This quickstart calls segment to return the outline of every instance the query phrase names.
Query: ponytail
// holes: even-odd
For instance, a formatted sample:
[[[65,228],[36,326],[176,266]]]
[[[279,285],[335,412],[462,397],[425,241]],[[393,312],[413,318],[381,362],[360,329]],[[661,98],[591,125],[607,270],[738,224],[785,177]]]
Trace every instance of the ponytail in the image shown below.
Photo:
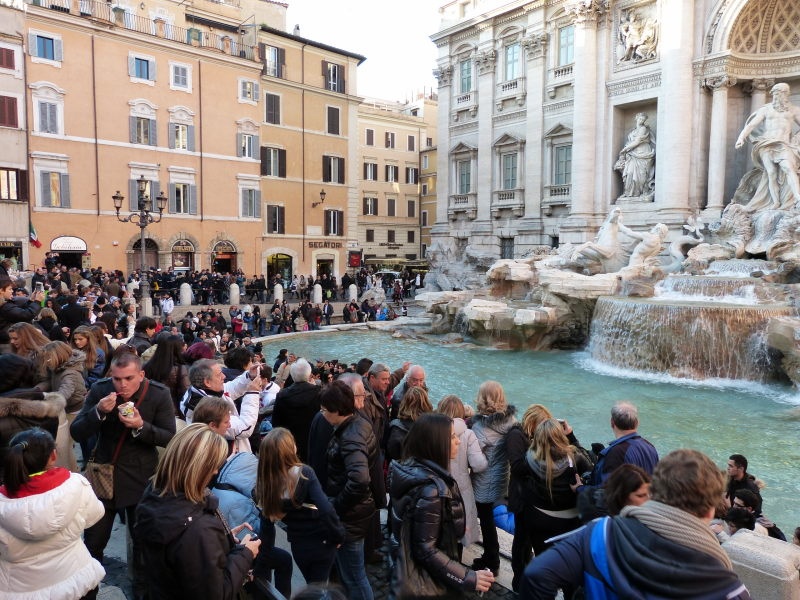
[[[55,448],[55,442],[50,433],[40,428],[34,428],[20,432],[13,436],[9,443],[9,449],[6,455],[4,465],[4,484],[10,497],[15,497],[20,488],[30,480],[30,474],[45,470],[50,456]]]

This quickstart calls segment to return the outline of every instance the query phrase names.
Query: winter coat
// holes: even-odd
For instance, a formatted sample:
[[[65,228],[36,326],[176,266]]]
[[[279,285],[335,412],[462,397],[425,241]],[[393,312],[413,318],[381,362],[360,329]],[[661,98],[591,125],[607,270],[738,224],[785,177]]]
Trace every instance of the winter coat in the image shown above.
[[[8,299],[0,298],[0,332],[6,332],[11,325],[18,322],[31,322],[41,310],[41,304],[29,300],[25,297]]]
[[[250,452],[240,452],[231,456],[221,468],[212,487],[212,491],[219,501],[219,509],[231,527],[235,527],[245,522],[250,524],[257,534],[260,530],[260,513],[253,500],[252,496],[256,483],[258,467],[258,458]]]
[[[505,436],[516,422],[516,407],[508,406],[505,412],[486,415],[476,414],[472,421],[472,430],[475,434],[488,462],[488,466],[485,471],[473,474],[472,480],[476,503],[492,503],[506,495],[509,481],[509,466],[505,443]]]
[[[282,389],[276,396],[271,420],[273,427],[283,427],[289,430],[294,436],[300,460],[306,462],[311,421],[320,409],[320,386],[307,382],[298,381],[286,388]]]
[[[44,392],[37,390],[19,390],[15,392],[7,392],[7,396],[0,396],[0,482],[3,478],[3,466],[8,449],[9,442],[16,433],[35,427],[40,427],[48,431],[56,439],[58,429],[59,417],[63,412],[66,404],[64,397],[60,394]]]
[[[413,423],[411,419],[393,419],[389,425],[389,432],[387,437],[386,450],[386,456],[387,460],[401,460],[402,454],[403,443]]]
[[[316,542],[327,544],[334,547],[343,542],[345,538],[345,531],[336,512],[324,492],[312,468],[307,465],[293,468],[299,470],[300,474],[293,498],[284,500],[283,507],[284,515],[281,520],[287,527],[287,538],[290,543],[297,541]],[[316,506],[316,510],[312,509],[308,505]]]
[[[96,523],[104,514],[103,504],[97,499],[85,477],[62,468],[55,468],[33,478],[18,491],[16,498],[9,498],[4,487],[0,489],[0,591],[0,596],[7,599],[44,600],[72,600],[80,598],[98,585],[105,575],[103,567],[91,557],[82,540],[83,530]]]
[[[564,457],[555,461],[551,473],[551,481],[548,487],[546,464],[542,461],[534,459],[533,451],[529,450],[526,456],[526,462],[530,473],[525,486],[525,507],[534,507],[551,511],[563,511],[576,508],[577,496],[570,486],[576,483],[576,475],[584,472],[592,467],[582,454],[575,452],[571,458]]]
[[[378,445],[370,424],[360,416],[352,415],[335,428],[328,446],[328,480],[326,491],[347,532],[347,542],[364,538],[376,508],[370,474],[378,460]]]
[[[392,530],[397,532],[401,545],[406,540],[401,528],[411,527],[408,537],[410,548],[400,549],[414,560],[418,568],[425,570],[436,580],[452,589],[452,593],[437,597],[454,598],[463,598],[463,592],[475,590],[476,573],[459,562],[458,543],[465,531],[464,508],[457,484],[447,471],[430,461],[411,458],[393,462],[390,467],[390,492],[392,504]],[[393,588],[402,583],[397,579],[402,575],[396,571],[393,576]]]
[[[459,438],[460,442],[457,457],[450,461],[450,473],[457,483],[461,494],[465,513],[465,532],[462,543],[465,547],[477,541],[479,528],[474,492],[470,475],[470,470],[474,473],[482,473],[488,466],[488,461],[480,446],[474,432],[467,427],[463,419],[456,417],[453,421],[454,432]]]
[[[85,354],[78,350],[73,350],[70,358],[56,370],[48,370],[48,377],[35,387],[44,391],[52,391],[61,394],[66,400],[66,413],[77,413],[83,405],[87,392],[83,372],[85,361]]]
[[[201,503],[192,503],[183,494],[159,496],[159,491],[148,486],[136,510],[135,534],[139,539],[144,558],[150,600],[173,600],[177,598],[191,598],[195,600],[230,600],[237,598],[253,561],[252,554],[242,545],[238,545],[217,513],[218,499],[211,493]]]
[[[175,433],[176,425],[171,397],[166,387],[156,381],[150,381],[146,396],[138,406],[138,410],[144,421],[142,431],[134,438],[133,430],[127,427],[119,420],[117,411],[110,412],[101,419],[96,408],[99,400],[115,390],[111,378],[98,381],[90,390],[83,407],[70,428],[71,435],[77,442],[85,441],[94,436],[98,436],[96,447],[96,461],[106,463],[110,462],[120,437],[125,436],[114,470],[114,506],[118,508],[136,505],[141,497],[150,477],[154,474],[158,458],[156,446],[165,447]],[[129,401],[136,403],[142,391],[141,387]],[[126,400],[118,395],[117,406]]]

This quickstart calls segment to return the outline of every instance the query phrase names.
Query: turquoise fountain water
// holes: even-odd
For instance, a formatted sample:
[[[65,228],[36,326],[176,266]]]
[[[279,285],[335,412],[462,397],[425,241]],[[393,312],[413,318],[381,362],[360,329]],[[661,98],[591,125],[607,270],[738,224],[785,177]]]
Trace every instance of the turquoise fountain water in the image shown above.
[[[264,355],[271,362],[283,346],[311,360],[336,358],[349,363],[368,356],[395,369],[407,360],[424,365],[434,405],[445,394],[454,393],[473,405],[478,386],[487,378],[502,382],[510,401],[522,413],[530,403],[540,403],[549,407],[558,417],[568,419],[584,446],[598,440],[606,444],[610,440],[609,411],[614,402],[624,399],[631,400],[639,406],[642,434],[654,443],[662,455],[676,448],[689,447],[704,451],[723,468],[730,454],[742,453],[750,460],[751,472],[766,482],[764,511],[789,535],[800,522],[800,510],[795,508],[800,490],[800,450],[796,442],[800,437],[800,397],[786,387],[725,380],[692,381],[661,376],[650,376],[603,365],[594,361],[584,352],[510,352],[474,347],[460,347],[392,337],[378,332],[352,331],[266,339]]]

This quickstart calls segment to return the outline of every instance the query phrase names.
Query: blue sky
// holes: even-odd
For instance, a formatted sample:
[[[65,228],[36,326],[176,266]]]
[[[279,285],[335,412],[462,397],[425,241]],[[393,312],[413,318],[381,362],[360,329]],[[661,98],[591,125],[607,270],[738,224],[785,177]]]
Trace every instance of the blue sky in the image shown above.
[[[388,100],[411,100],[413,92],[435,89],[436,81],[432,76],[437,52],[429,37],[438,27],[438,7],[440,3],[436,0],[405,0],[401,2],[389,2],[385,0],[286,0],[289,5],[287,12],[287,31],[292,32],[294,25],[299,23],[301,36],[366,56],[367,60],[358,69],[358,95]]]

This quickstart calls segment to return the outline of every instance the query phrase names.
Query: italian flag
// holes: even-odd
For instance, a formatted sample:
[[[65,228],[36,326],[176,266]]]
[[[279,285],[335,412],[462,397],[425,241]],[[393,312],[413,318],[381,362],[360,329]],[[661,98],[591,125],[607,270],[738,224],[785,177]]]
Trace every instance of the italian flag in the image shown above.
[[[34,226],[31,221],[29,224],[29,236],[30,242],[37,248],[41,248],[42,244],[39,240]]]

